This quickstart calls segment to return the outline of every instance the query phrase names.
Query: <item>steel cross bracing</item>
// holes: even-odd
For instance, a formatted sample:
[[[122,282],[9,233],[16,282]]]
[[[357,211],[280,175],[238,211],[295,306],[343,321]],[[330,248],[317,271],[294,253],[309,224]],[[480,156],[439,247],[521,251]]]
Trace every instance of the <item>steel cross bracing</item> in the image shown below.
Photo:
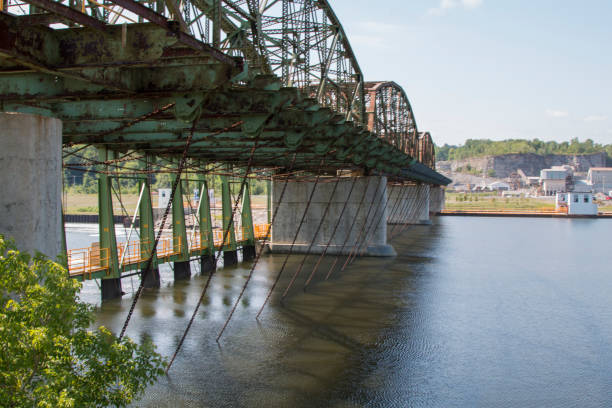
[[[440,184],[449,181],[416,162],[434,156],[420,151],[418,147],[433,148],[433,143],[415,142],[416,127],[410,106],[399,86],[376,98],[373,134],[360,127],[370,122],[362,73],[342,27],[327,1],[298,0],[228,1],[209,0],[137,2],[133,0],[69,1],[37,0],[0,0],[0,110],[43,114],[60,118],[64,125],[64,143],[69,144],[86,143],[101,144],[114,151],[140,150],[148,154],[172,156],[178,154],[187,134],[188,123],[198,117],[190,157],[245,164],[246,158],[239,153],[253,143],[249,135],[262,130],[262,143],[255,160],[258,166],[283,165],[274,159],[287,150],[297,152],[296,168],[306,168],[323,155],[332,155],[326,161],[330,169],[356,167],[393,176]],[[231,126],[241,123],[239,130]]]

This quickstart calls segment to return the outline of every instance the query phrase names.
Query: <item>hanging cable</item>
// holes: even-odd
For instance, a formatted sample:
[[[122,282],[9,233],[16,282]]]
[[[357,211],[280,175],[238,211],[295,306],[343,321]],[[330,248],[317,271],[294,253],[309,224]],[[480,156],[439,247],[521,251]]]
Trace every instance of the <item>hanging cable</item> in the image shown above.
[[[362,243],[363,249],[358,250],[359,256],[363,256],[369,246],[372,242],[377,228],[382,222],[387,223],[386,216],[386,212],[390,198],[390,194],[387,193],[387,188],[383,194],[388,196],[388,200],[385,200],[385,204],[383,209],[380,214],[376,222],[376,211],[373,218],[373,222],[371,223],[367,233],[365,235]],[[396,196],[395,201],[396,199],[395,206],[400,202],[399,197],[401,189]],[[356,257],[356,256],[349,262],[352,263]],[[366,245],[364,247],[363,244],[365,241]],[[387,238],[385,233],[384,239]],[[372,230],[373,226],[375,228]],[[369,233],[370,235],[368,240]],[[372,233],[370,234],[370,230]]]
[[[262,242],[259,250],[251,267],[247,278],[245,281],[240,293],[233,306],[230,313],[216,339],[218,343],[235,312],[235,311],[239,302],[242,298],[262,254],[274,223],[287,188],[289,177],[285,177],[285,179],[278,203],[274,210],[274,212],[270,223],[268,226],[266,234]],[[290,165],[290,170],[292,169],[298,153],[294,153],[292,161]]]
[[[343,271],[352,257],[361,241],[361,237],[366,228],[367,227],[371,211],[374,207],[374,203],[378,194],[381,185],[384,185],[386,189],[386,184],[382,183],[382,179],[376,175],[378,182],[377,187],[374,195],[373,200],[370,204],[368,211],[364,219],[363,224],[349,254],[346,258],[340,270]],[[377,204],[375,214],[380,205],[385,194],[381,194]]]
[[[233,226],[234,216],[240,200],[245,189],[245,185],[252,166],[255,152],[258,146],[258,143],[261,132],[258,132],[255,137],[254,146],[252,147],[247,168],[243,177],[239,194],[234,204],[234,208],[232,210],[229,221],[223,235],[222,243],[226,242],[230,234],[230,230]],[[165,371],[167,375],[177,355],[180,350],[189,331],[193,324],[194,320],[212,279],[215,270],[212,270],[209,275],[195,308],[186,328],[168,365]],[[215,260],[215,266],[222,252],[222,251],[219,251]]]
[[[398,224],[401,222],[395,222],[396,217],[400,219],[403,214],[405,210],[403,204],[406,197],[406,191],[408,190],[402,188],[402,184],[394,186],[399,190],[398,196],[394,205],[391,211],[387,217],[387,224],[392,223],[391,231],[389,231],[389,237],[393,237],[393,232]]]
[[[350,199],[358,177],[353,177],[349,193],[346,200],[343,205],[341,212],[337,219],[330,237],[323,251],[319,257],[309,276],[304,285],[304,291],[310,283],[317,270],[320,263],[326,254],[336,233],[338,227],[341,221]]]
[[[322,172],[322,170],[325,159],[322,159],[319,166],[319,170],[315,179],[313,187],[310,193],[309,198],[303,213],[299,224],[288,252],[286,255],[282,265],[267,295],[265,300],[257,314],[255,319],[258,319],[263,311],[269,300],[284,271],[287,264],[289,258],[293,251],[294,246],[306,217],[308,211]]]
[[[361,198],[352,223],[346,235],[342,246],[337,257],[335,258],[326,275],[325,280],[328,280],[343,252],[351,236],[351,234],[358,218],[359,213],[367,195],[372,177],[368,177],[368,181],[364,190],[364,192]],[[373,205],[371,203],[370,207]]]
[[[183,152],[183,154],[179,162],[178,170],[178,174],[173,183],[172,190],[161,223],[158,233],[154,242],[146,264],[146,266],[141,275],[141,281],[135,294],[125,321],[120,334],[119,339],[122,339],[126,331],[134,311],[136,305],[140,297],[144,287],[144,283],[152,267],[153,259],[156,252],[159,241],[163,232],[173,199],[180,181],[181,175],[186,162],[187,155],[191,142],[197,120],[196,118],[193,123],[191,130],[188,135]]]
[[[320,219],[319,223],[315,232],[311,240],[308,248],[301,262],[284,292],[281,298],[281,302],[286,297],[297,277],[301,272],[308,256],[309,256],[318,235],[327,215],[340,180],[340,176],[337,176],[334,185],[332,192],[324,210],[324,212]]]

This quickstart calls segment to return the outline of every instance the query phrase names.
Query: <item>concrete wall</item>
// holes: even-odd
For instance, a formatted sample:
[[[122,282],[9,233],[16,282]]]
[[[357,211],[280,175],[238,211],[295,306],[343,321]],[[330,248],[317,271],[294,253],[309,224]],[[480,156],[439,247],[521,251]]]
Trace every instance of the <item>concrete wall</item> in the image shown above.
[[[430,214],[437,214],[444,210],[445,206],[445,189],[439,186],[432,186],[430,189],[430,209],[429,207]]]
[[[426,184],[421,185],[389,186],[389,196],[388,215],[387,222],[390,224],[426,224],[430,223],[429,217],[430,195],[430,186]]]
[[[0,189],[0,234],[14,239],[19,249],[31,252],[37,250],[54,259],[61,252],[62,228],[61,218],[62,142],[62,124],[60,120],[37,115],[10,113],[0,113]]]
[[[315,233],[334,188],[335,181],[321,180],[317,186],[303,225],[297,237],[292,253],[306,253],[310,243],[315,241],[310,253],[322,253],[330,238],[342,211],[344,203],[348,199],[348,203],[326,254],[348,254],[356,243],[361,231],[363,240],[366,230],[371,230],[364,242],[370,243],[365,255],[370,256],[392,256],[396,253],[387,242],[386,216],[387,184],[385,177],[363,177],[358,179],[349,199],[349,194],[353,178],[342,178],[333,196],[328,213],[319,232],[315,238]],[[287,188],[272,228],[272,237],[270,247],[273,252],[283,253],[288,251],[294,238],[314,185],[312,182],[293,182],[289,181]],[[276,209],[285,181],[273,182],[272,209]],[[360,209],[358,206],[364,193],[366,196]],[[348,241],[344,249],[341,248],[348,234]],[[369,215],[367,210],[372,206]]]

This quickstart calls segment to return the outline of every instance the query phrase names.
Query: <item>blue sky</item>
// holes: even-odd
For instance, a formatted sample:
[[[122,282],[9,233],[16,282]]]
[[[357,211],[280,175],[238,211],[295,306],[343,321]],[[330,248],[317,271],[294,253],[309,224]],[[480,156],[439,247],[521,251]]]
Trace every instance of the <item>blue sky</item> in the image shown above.
[[[429,130],[437,144],[461,144],[468,138],[488,138],[492,139],[521,138],[565,141],[577,136],[581,140],[590,138],[600,143],[612,143],[612,0],[387,0],[378,2],[362,0],[329,0],[343,25],[367,80],[393,80],[404,88],[413,107],[419,130]]]

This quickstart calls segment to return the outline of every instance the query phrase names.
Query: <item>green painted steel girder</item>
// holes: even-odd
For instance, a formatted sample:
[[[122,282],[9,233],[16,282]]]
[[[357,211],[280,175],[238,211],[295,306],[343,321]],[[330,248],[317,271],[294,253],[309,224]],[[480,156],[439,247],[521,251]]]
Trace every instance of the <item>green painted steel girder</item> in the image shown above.
[[[232,216],[233,210],[232,211],[233,206],[230,187],[229,178],[226,176],[221,176],[222,192],[222,227],[223,225],[222,233],[222,251],[236,251],[237,247],[234,226],[234,221]]]
[[[57,30],[42,26],[22,25],[17,18],[0,13],[0,30],[5,40],[0,45],[0,74],[0,94],[7,98],[51,98],[71,95],[81,97],[97,94],[127,93],[209,89],[226,83],[241,71],[230,64],[224,64],[203,53],[183,45],[165,29],[151,24],[133,24],[122,34],[122,26],[108,26],[103,33],[87,28],[73,28]]]
[[[199,215],[198,213],[200,233],[200,240],[202,248],[201,255],[215,255],[213,228],[210,207],[210,202],[208,194],[208,185],[203,174],[198,174],[198,187],[200,192]]]
[[[112,196],[112,188],[110,176],[101,174],[98,180],[98,199],[99,221],[99,234],[100,262],[101,266],[108,268],[109,273],[104,278],[117,278],[120,276],[118,255],[114,224]],[[103,147],[99,149],[99,161],[105,161],[114,159],[114,153]]]
[[[183,203],[183,191],[182,180],[179,180],[173,197],[172,206],[172,220],[173,242],[173,250],[178,253],[174,261],[189,261],[189,255],[187,235],[186,229],[184,208]],[[173,174],[171,177],[173,186],[176,181],[177,175]]]

